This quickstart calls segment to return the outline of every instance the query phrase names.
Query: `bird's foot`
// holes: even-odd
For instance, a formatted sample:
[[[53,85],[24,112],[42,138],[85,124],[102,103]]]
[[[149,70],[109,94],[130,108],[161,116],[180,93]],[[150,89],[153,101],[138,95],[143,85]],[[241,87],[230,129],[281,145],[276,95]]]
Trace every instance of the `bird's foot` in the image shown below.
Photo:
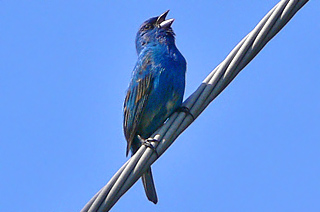
[[[138,137],[142,144],[146,146],[147,147],[151,148],[156,155],[158,159],[159,155],[155,147],[153,147],[155,146],[150,143],[153,142],[160,142],[159,140],[152,138],[144,139],[140,137],[142,136],[138,135]]]
[[[195,118],[192,113],[191,113],[189,108],[185,106],[182,106],[177,109],[178,112],[182,112],[186,113],[186,114],[191,116],[194,122]]]

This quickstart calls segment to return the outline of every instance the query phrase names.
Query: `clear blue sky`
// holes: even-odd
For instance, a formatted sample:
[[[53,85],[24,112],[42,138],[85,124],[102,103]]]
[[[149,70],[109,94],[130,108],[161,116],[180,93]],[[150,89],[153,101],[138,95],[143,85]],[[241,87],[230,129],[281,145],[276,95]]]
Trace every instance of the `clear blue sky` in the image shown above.
[[[143,21],[170,9],[168,17],[177,19],[173,24],[177,45],[187,60],[188,64],[186,96],[190,95],[207,75],[260,20],[278,1],[274,0],[254,1],[132,1],[5,1],[0,1],[0,204],[0,211],[39,211],[60,212],[79,211],[94,194],[107,182],[126,160],[125,153],[126,143],[122,130],[122,107],[126,89],[137,57],[134,44],[136,31]],[[320,5],[319,1],[310,1],[235,79],[230,85],[176,141],[171,147],[153,166],[159,202],[156,206],[146,200],[140,180],[116,203],[113,211],[297,211],[320,211],[320,42]]]

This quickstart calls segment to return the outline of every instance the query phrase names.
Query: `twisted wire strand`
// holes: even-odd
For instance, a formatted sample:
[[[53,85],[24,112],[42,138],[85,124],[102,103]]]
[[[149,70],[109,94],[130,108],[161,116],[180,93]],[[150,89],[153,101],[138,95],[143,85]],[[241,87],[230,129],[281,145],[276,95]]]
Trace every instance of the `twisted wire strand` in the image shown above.
[[[190,114],[183,112],[175,112],[151,137],[160,142],[151,142],[156,149],[157,155],[152,149],[142,145],[138,151],[122,166],[110,180],[84,207],[81,212],[102,212],[109,211],[120,198],[141,176],[147,169],[151,165],[156,161],[185,129],[194,121],[193,117],[197,118],[202,112],[228,85],[237,75],[260,51],[284,26],[295,14],[299,10],[309,1],[307,0],[282,0],[267,13],[264,17],[250,33],[242,39],[223,61],[209,74],[198,88],[182,105],[189,108],[193,118]]]

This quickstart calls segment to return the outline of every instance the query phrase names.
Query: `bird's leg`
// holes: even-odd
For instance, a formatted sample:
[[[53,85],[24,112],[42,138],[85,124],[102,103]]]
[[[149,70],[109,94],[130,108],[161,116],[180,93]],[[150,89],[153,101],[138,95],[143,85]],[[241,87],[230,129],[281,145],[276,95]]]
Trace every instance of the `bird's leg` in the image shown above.
[[[186,113],[186,114],[191,116],[194,122],[195,118],[192,113],[191,113],[189,108],[185,106],[182,106],[178,108],[177,111],[178,112],[182,112]]]
[[[160,142],[159,140],[152,138],[144,139],[139,135],[138,134],[138,138],[141,142],[141,143],[147,147],[151,148],[154,152],[156,154],[157,158],[159,157],[158,152],[157,152],[155,147],[150,143],[153,142]]]

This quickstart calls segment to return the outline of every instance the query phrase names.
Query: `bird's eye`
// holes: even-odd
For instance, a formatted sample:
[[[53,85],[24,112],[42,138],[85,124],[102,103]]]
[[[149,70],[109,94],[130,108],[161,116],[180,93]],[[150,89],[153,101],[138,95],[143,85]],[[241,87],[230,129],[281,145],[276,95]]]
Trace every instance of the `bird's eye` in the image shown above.
[[[152,28],[153,27],[149,24],[148,24],[144,26],[143,29],[144,30],[148,30]]]

